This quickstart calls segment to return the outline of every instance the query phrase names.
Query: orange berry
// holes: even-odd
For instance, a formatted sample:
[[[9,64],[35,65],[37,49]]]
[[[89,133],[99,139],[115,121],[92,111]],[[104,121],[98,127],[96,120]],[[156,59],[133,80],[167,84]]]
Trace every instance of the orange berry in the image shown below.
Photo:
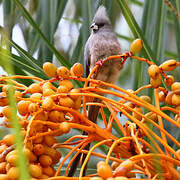
[[[140,100],[141,99],[151,104],[152,102],[151,98],[148,96],[140,96]]]
[[[171,85],[171,89],[172,91],[179,90],[180,88],[180,82],[175,82]]]
[[[156,79],[152,79],[151,77],[150,82],[150,83],[153,88],[157,88],[161,85],[162,81],[161,82],[162,77],[161,74],[159,74]]]
[[[63,133],[67,134],[70,130],[71,129],[68,122],[62,122],[60,125],[60,129],[61,129]]]
[[[43,96],[48,96],[56,94],[54,93],[56,92],[51,89],[44,89],[43,92]]]
[[[44,154],[45,150],[43,145],[41,144],[35,144],[33,148],[33,150],[36,156],[37,155],[38,156]]]
[[[46,167],[44,167],[42,168],[43,174],[48,175],[46,176],[52,177],[55,173],[54,169],[50,166]]]
[[[56,151],[56,153],[52,160],[53,160],[53,164],[57,164],[59,161],[61,157],[61,153],[58,151]]]
[[[41,112],[37,114],[36,115],[34,119],[37,120],[43,120],[44,121],[48,120],[48,116],[47,112],[41,111],[43,112]]]
[[[50,177],[48,176],[43,174],[38,178],[41,179],[48,179]]]
[[[10,146],[14,144],[15,140],[15,138],[13,134],[9,134],[5,136],[4,135],[3,142],[4,143],[8,146]]]
[[[39,161],[42,166],[50,166],[52,164],[52,160],[50,156],[46,155],[42,155],[39,157]]]
[[[79,96],[74,102],[74,109],[79,109],[81,106],[81,97]]]
[[[168,60],[166,61],[162,64],[159,66],[163,71],[171,71],[175,69],[177,65],[177,64],[176,60]]]
[[[35,144],[39,144],[42,143],[43,139],[43,137],[41,136],[33,140],[34,145]]]
[[[65,116],[63,112],[62,111],[58,111],[55,110],[51,111],[50,111],[48,115],[49,116],[49,120],[53,122],[61,122],[65,121]]]
[[[176,106],[180,105],[180,95],[176,94],[173,94],[172,97],[172,104]]]
[[[30,164],[29,167],[29,171],[32,177],[38,178],[39,177],[42,175],[42,168],[39,166],[34,164]]]
[[[71,68],[71,70],[70,71],[73,76],[76,76],[81,77],[83,74],[83,65],[79,63],[75,63]]]
[[[46,75],[50,77],[56,77],[57,75],[57,69],[55,65],[49,62],[47,62],[43,64],[43,69]]]
[[[39,109],[39,105],[35,103],[31,103],[31,105],[30,103],[28,109],[29,113],[33,113],[38,111]]]
[[[14,94],[17,99],[22,97],[22,93],[21,92],[16,90]]]
[[[158,118],[156,114],[152,112],[149,112],[145,114],[145,118],[146,117],[156,122],[158,119]]]
[[[70,98],[74,100],[75,100],[81,95],[73,95],[73,93],[80,93],[80,89],[72,89],[69,94],[70,94]]]
[[[100,161],[99,163],[98,161],[97,168],[97,172],[99,176],[105,179],[113,176],[112,170],[110,166],[104,162],[105,163],[101,163],[104,161]]]
[[[2,113],[5,117],[10,118],[11,116],[10,106],[4,106],[2,109]]]
[[[52,109],[54,105],[54,102],[52,98],[50,97],[45,97],[47,98],[43,99],[42,106],[43,109],[48,110],[48,111]]]
[[[60,105],[63,106],[71,108],[74,107],[74,101],[69,97],[60,97],[59,102]]]
[[[139,115],[134,112],[132,113],[133,117],[134,117],[138,120],[140,121],[142,118],[143,117]],[[143,114],[143,112],[141,108],[139,107],[135,107],[134,110],[142,114]]]
[[[70,76],[70,72],[69,69],[68,69],[64,66],[59,66],[61,67],[57,68],[57,75],[61,77],[62,78],[66,79]]]
[[[7,162],[1,162],[0,165],[0,174],[5,174],[6,172],[6,166]],[[1,180],[1,177],[0,179]]]
[[[12,154],[14,155],[8,155],[6,159],[7,162],[12,166],[16,166],[18,161],[18,155],[16,154]]]
[[[111,165],[111,167],[114,171],[120,164],[120,163],[115,161],[113,161]]]
[[[42,95],[41,93],[40,93],[33,93],[30,97],[31,99],[39,101],[40,99],[41,101]]]
[[[174,77],[172,75],[168,75],[167,78],[164,79],[164,81],[167,86],[171,86],[175,81]]]
[[[5,92],[1,92],[0,95],[0,106],[6,106],[8,104],[8,100],[7,96]]]
[[[40,93],[41,92],[41,88],[39,83],[35,83],[31,84],[28,88],[28,93],[32,94],[35,93]]]
[[[140,52],[143,46],[143,41],[141,39],[137,39],[133,41],[130,46],[130,52],[134,55]]]
[[[0,174],[0,180],[9,180],[7,175],[5,174]]]
[[[160,102],[164,102],[166,97],[166,96],[163,91],[160,91],[159,94],[159,100]]]
[[[69,92],[69,90],[66,86],[62,85],[58,87],[57,90],[58,93],[65,93]]]
[[[156,79],[160,72],[159,67],[157,65],[153,64],[154,65],[149,66],[148,71],[149,76],[153,79]]]
[[[46,135],[48,136],[44,136],[44,142],[50,147],[54,144],[58,142],[56,138],[54,136]]]
[[[165,99],[166,104],[171,105],[172,105],[172,97],[174,93],[172,91],[168,92],[168,93]]]
[[[7,173],[8,179],[11,180],[17,180],[19,177],[19,169],[16,167],[11,167]]]
[[[37,158],[33,152],[29,149],[28,148],[24,148],[23,151],[23,152],[27,158],[30,162],[33,162],[37,160]]]
[[[31,104],[31,101],[28,101],[22,100],[18,102],[17,105],[18,112],[23,116],[26,116],[24,115],[28,114],[29,110],[28,112],[29,105]]]
[[[70,91],[74,86],[70,80],[63,80],[59,81],[59,86],[61,86],[62,85],[67,87],[68,91]]]

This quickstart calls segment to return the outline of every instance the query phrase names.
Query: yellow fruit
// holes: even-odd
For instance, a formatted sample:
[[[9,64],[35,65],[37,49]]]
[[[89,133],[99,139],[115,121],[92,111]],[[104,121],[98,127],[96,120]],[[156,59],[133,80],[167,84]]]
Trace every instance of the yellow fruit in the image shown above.
[[[90,180],[104,180],[100,177],[91,177]]]
[[[131,113],[131,111],[126,108],[126,106],[132,108],[134,108],[134,106],[132,102],[127,102],[123,104],[125,105],[124,109],[129,113]]]
[[[172,97],[172,104],[176,106],[180,105],[180,95],[176,94],[173,94]]]
[[[174,77],[172,75],[168,75],[167,78],[164,79],[164,81],[167,86],[171,86],[175,81]]]
[[[0,95],[0,106],[6,106],[8,104],[8,100],[7,96],[5,92],[1,92]]]
[[[128,178],[127,177],[119,176],[120,177],[115,177],[114,180],[128,180]]]
[[[146,117],[154,121],[157,121],[158,119],[157,115],[156,114],[152,112],[149,112],[145,114],[145,118]]]
[[[41,112],[37,114],[36,115],[34,119],[37,120],[43,120],[44,121],[48,120],[48,116],[47,112],[41,111],[43,112]]]
[[[37,100],[37,101],[41,100],[42,96],[42,94],[40,93],[34,93],[29,97],[33,99],[33,100]]]
[[[39,158],[39,160],[40,164],[44,167],[49,166],[52,164],[52,160],[50,156],[46,155],[41,155]]]
[[[70,80],[63,80],[59,81],[59,86],[61,86],[62,85],[67,87],[68,91],[70,91],[74,86]]]
[[[0,174],[0,180],[8,180],[8,176],[5,174]]]
[[[54,136],[46,135],[48,136],[44,136],[44,142],[50,147],[54,144],[58,142],[56,138]]]
[[[74,107],[74,101],[69,97],[60,97],[59,102],[60,105],[62,106],[71,108]]]
[[[62,85],[61,85],[57,88],[57,92],[60,93],[65,93],[69,92],[69,90],[66,86]]]
[[[69,132],[71,128],[70,127],[68,122],[63,122],[61,123],[59,128],[61,129],[64,134],[65,132],[65,134]]]
[[[57,69],[55,65],[49,62],[47,62],[43,64],[43,69],[46,75],[50,77],[56,77],[57,75]]]
[[[11,180],[18,180],[19,176],[19,169],[16,167],[11,167],[7,173],[8,179]]]
[[[151,77],[150,82],[150,83],[153,88],[157,88],[161,85],[162,81],[161,78],[162,80],[161,74],[159,74],[156,79],[152,79]]]
[[[113,161],[111,165],[111,167],[114,171],[120,164],[120,163],[115,161]]]
[[[104,162],[103,161],[99,161],[101,162],[98,162],[97,167],[97,172],[99,176],[105,179],[113,176],[112,170],[110,166]]]
[[[133,41],[130,46],[130,52],[134,55],[140,52],[143,46],[143,41],[141,39],[137,39]]]
[[[38,156],[44,154],[45,150],[44,146],[41,144],[35,144],[33,148],[33,150],[36,156]]]
[[[55,173],[54,169],[52,167],[48,166],[49,167],[44,167],[42,168],[43,174],[47,175],[48,176],[52,177]]]
[[[172,91],[179,90],[180,90],[180,82],[175,82],[171,85],[171,89]]]
[[[39,109],[39,105],[35,103],[31,103],[31,105],[30,103],[28,109],[29,113],[33,113],[38,111]]]
[[[16,154],[12,154],[14,155],[8,155],[6,159],[7,162],[12,166],[16,166],[18,161],[18,155]]]
[[[51,89],[47,89],[49,88],[43,90],[43,96],[48,96],[56,94],[54,93],[56,92]]]
[[[79,96],[74,102],[74,109],[79,109],[81,106],[81,97]]]
[[[163,71],[171,71],[175,69],[176,67],[176,62],[177,64],[176,60],[168,60],[166,61],[162,64],[159,66]]]
[[[50,111],[48,115],[49,116],[49,120],[53,122],[61,122],[65,121],[65,115],[62,111],[58,111],[54,110],[52,111]]]
[[[37,158],[33,152],[27,148],[25,148],[24,147],[23,152],[27,158],[30,162],[33,162],[37,160]]]
[[[76,76],[81,77],[83,74],[83,65],[79,63],[75,63],[71,68],[71,70],[70,71],[73,76]]]
[[[13,134],[9,134],[5,136],[4,135],[3,142],[8,146],[10,146],[14,144],[15,140],[15,138]]]
[[[42,168],[39,166],[34,164],[30,164],[29,167],[29,171],[32,177],[38,178],[39,177],[42,175]]]
[[[17,105],[18,112],[23,116],[26,116],[24,115],[28,114],[29,110],[28,112],[29,105],[31,104],[31,101],[28,101],[22,100],[18,102]]]
[[[143,117],[139,115],[134,112],[132,113],[133,117],[134,117],[138,120],[140,121],[142,118]],[[143,112],[141,108],[139,107],[135,107],[134,110],[142,114],[143,114]]]
[[[164,102],[166,97],[166,96],[163,91],[160,91],[159,94],[159,100],[160,102]]]
[[[66,79],[70,76],[70,72],[69,69],[65,68],[67,67],[61,66],[57,69],[57,75],[62,78]]]
[[[149,66],[148,71],[149,76],[153,79],[156,79],[160,72],[159,67],[157,65],[153,64],[154,65]]]
[[[151,104],[152,102],[151,98],[148,96],[140,96],[140,100],[141,99]]]
[[[172,91],[168,92],[168,93],[165,99],[166,104],[171,105],[172,105],[172,97],[174,93]]]
[[[70,98],[74,100],[75,100],[81,95],[73,95],[73,93],[80,93],[80,89],[72,89],[69,94],[70,94]]]
[[[4,106],[2,109],[2,113],[5,117],[10,118],[11,116],[10,106]]]
[[[41,88],[39,83],[35,83],[31,84],[28,88],[28,93],[32,94],[35,93],[40,93],[41,92]]]
[[[47,98],[43,99],[42,106],[43,109],[48,110],[48,111],[52,109],[54,105],[54,102],[52,98],[50,97],[45,97]]]

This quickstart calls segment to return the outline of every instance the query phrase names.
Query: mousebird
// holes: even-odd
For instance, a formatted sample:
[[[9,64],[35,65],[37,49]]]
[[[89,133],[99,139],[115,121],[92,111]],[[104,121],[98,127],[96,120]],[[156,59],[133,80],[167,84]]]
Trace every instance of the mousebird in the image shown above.
[[[89,74],[96,64],[109,56],[122,54],[121,53],[121,48],[116,36],[114,32],[113,31],[112,26],[106,12],[106,10],[104,6],[100,6],[94,16],[92,24],[90,27],[92,31],[85,45],[84,54],[84,61],[86,77],[88,77]],[[92,78],[103,81],[109,83],[115,83],[119,75],[119,73],[122,68],[122,66],[121,59],[115,59],[107,61],[106,62],[100,65],[99,66],[97,71],[93,76]],[[100,106],[89,106],[88,109],[88,119],[95,123],[96,123],[99,111]],[[80,153],[76,158],[72,165],[70,170],[68,176],[73,176],[77,167],[82,154]],[[97,102],[101,102],[101,100],[96,98],[92,101]],[[88,144],[85,148],[87,151],[89,148],[90,144]],[[85,159],[86,155],[83,155],[82,161]],[[86,135],[85,131],[82,135]],[[101,86],[100,87],[108,89],[106,88],[108,87],[103,87]],[[82,174],[85,175],[85,172]]]

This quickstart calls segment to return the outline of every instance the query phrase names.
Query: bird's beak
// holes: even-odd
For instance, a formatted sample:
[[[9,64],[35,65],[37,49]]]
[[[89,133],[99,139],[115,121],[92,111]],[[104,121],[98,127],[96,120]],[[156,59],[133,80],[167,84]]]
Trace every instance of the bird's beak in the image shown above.
[[[94,23],[89,27],[93,30],[98,30],[98,25],[97,25]]]

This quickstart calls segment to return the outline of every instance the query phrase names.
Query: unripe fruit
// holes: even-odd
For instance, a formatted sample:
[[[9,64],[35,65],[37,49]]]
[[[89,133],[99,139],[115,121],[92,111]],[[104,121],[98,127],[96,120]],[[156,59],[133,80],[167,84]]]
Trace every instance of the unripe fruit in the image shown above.
[[[65,68],[67,67],[61,66],[57,69],[57,75],[61,77],[62,78],[66,79],[70,76],[70,72],[69,69]]]
[[[4,135],[3,142],[8,146],[10,146],[14,144],[14,135],[13,134],[9,134],[5,136]]]
[[[0,174],[0,180],[8,180],[8,176],[5,174]]]
[[[11,180],[18,180],[19,176],[19,169],[16,167],[11,167],[7,173],[8,179]]]
[[[52,98],[51,97],[47,97],[43,100],[42,104],[42,108],[48,111],[52,109],[54,104],[54,102]]]
[[[163,91],[160,91],[159,94],[159,100],[160,102],[164,102],[166,97],[166,96]]]
[[[57,90],[58,93],[65,93],[69,92],[69,90],[66,86],[62,85],[58,87]]]
[[[172,91],[179,90],[180,88],[180,82],[175,82],[171,85],[171,89]]]
[[[28,112],[29,105],[31,104],[31,101],[28,101],[22,100],[18,102],[17,105],[18,112],[23,116],[26,116],[24,115],[28,114],[29,110]]]
[[[61,86],[62,85],[67,87],[68,91],[70,91],[74,86],[70,80],[61,80],[63,81],[59,81],[59,86]]]
[[[46,75],[50,77],[56,77],[57,75],[57,69],[55,65],[49,62],[47,62],[43,64],[43,69]]]
[[[37,101],[41,100],[42,96],[42,94],[40,93],[34,93],[29,97],[33,99],[33,100],[37,100]]]
[[[152,102],[151,98],[148,96],[140,96],[140,100],[141,99],[151,104]]]
[[[6,164],[8,163],[4,162],[1,162],[0,165],[0,174],[5,174],[6,172]],[[1,180],[1,179],[0,178],[0,180]]]
[[[48,166],[49,167],[44,167],[42,168],[43,174],[44,174],[51,177],[55,174],[54,169],[52,167]]]
[[[132,113],[133,117],[134,117],[138,120],[140,121],[142,118],[143,117],[139,115],[134,112]],[[142,114],[143,114],[143,112],[141,108],[139,107],[135,107],[134,110]]]
[[[50,156],[46,155],[42,155],[39,157],[39,161],[41,165],[47,167],[45,166],[50,166],[52,164],[52,160]]]
[[[150,83],[153,88],[158,88],[161,84],[162,83],[161,78],[162,80],[161,74],[159,74],[156,79],[152,79],[151,77],[150,82]]]
[[[149,76],[153,79],[157,78],[158,74],[159,76],[160,71],[158,66],[154,64],[150,66],[149,65],[148,72]]]
[[[98,162],[97,167],[97,172],[99,176],[105,179],[113,176],[112,170],[110,166],[103,161],[99,161],[101,162]]]
[[[70,71],[73,76],[76,76],[81,77],[83,74],[83,68],[82,64],[78,63],[76,63],[72,66]]]
[[[167,78],[164,79],[164,81],[167,86],[171,86],[175,81],[174,77],[172,75],[168,75]]]
[[[36,93],[40,93],[41,92],[41,88],[39,83],[35,83],[31,84],[28,88],[28,93],[32,94]]]
[[[49,120],[53,122],[61,122],[65,121],[65,116],[63,112],[54,110],[52,111],[50,111],[48,115],[49,116]]]
[[[74,107],[74,101],[69,97],[60,97],[59,102],[60,105],[62,106],[71,108]]]
[[[175,69],[176,67],[176,60],[168,60],[166,61],[162,64],[159,66],[163,71],[171,71]]]
[[[133,41],[130,46],[130,52],[134,55],[138,53],[139,53],[143,46],[143,41],[141,39],[137,39]]]
[[[176,106],[180,105],[180,95],[176,94],[173,94],[172,97],[172,104]]]
[[[29,167],[29,171],[32,177],[38,178],[39,177],[42,175],[42,168],[40,166],[32,164],[30,164]]]
[[[43,145],[41,144],[35,144],[33,150],[36,156],[38,156],[44,154],[45,150]]]
[[[56,138],[54,136],[46,135],[48,136],[44,136],[44,141],[46,144],[47,145],[50,147],[54,144],[58,142]]]
[[[31,114],[38,111],[39,107],[39,105],[35,103],[30,103],[32,104],[29,104],[28,110],[30,114],[31,112]]]

